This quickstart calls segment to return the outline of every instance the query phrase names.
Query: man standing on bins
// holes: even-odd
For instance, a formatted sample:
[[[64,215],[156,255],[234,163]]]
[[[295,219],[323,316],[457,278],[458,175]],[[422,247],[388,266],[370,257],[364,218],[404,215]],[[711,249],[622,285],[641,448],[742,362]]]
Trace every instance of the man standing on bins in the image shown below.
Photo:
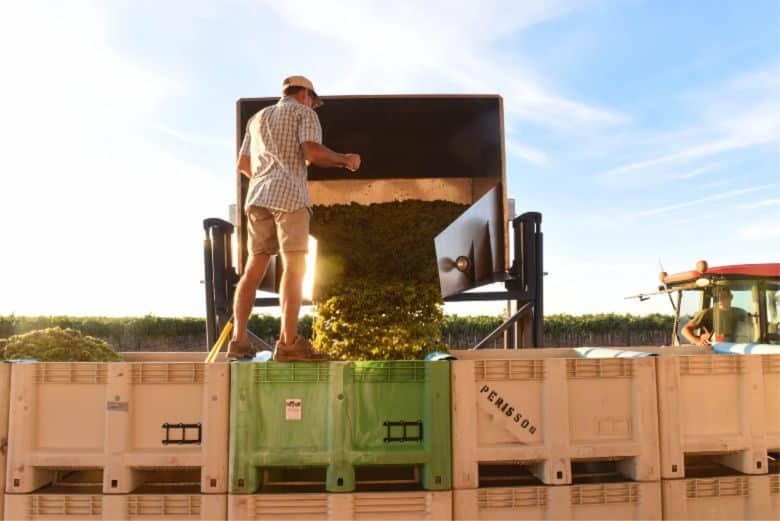
[[[274,361],[326,361],[330,357],[315,350],[309,341],[297,335],[298,316],[301,304],[311,209],[307,185],[307,162],[322,167],[344,167],[354,172],[358,170],[361,160],[359,154],[339,154],[322,145],[322,129],[315,109],[323,104],[310,80],[302,76],[290,76],[283,81],[283,97],[274,105],[263,109],[249,119],[240,151],[237,170],[250,179],[245,206],[247,217],[249,257],[243,274],[237,286],[234,303],[235,327],[228,351],[228,358],[254,357],[247,333],[247,322],[253,308],[257,289],[265,274],[270,256],[280,251],[283,264],[280,297],[282,315],[280,337],[274,352]]]

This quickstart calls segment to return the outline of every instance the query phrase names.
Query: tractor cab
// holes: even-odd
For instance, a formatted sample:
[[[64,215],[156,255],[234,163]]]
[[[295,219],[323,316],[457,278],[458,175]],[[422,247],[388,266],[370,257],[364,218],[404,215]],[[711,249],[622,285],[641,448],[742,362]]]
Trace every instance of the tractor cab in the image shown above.
[[[709,267],[706,261],[698,261],[695,270],[674,274],[660,273],[659,293],[668,293],[675,312],[673,346],[690,343],[686,338],[684,330],[689,322],[688,330],[709,339],[710,343],[726,342],[771,344],[780,345],[780,263],[734,265],[718,267]]]

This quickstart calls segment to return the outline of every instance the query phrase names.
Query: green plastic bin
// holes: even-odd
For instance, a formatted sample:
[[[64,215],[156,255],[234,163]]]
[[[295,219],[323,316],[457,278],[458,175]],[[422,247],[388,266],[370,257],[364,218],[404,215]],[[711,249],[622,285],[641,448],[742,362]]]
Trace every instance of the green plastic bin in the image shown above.
[[[446,490],[451,488],[450,368],[448,362],[394,361],[390,362],[264,363],[233,363],[231,369],[230,452],[230,493],[255,493],[262,488],[263,470],[314,468],[326,468],[325,489],[331,492],[349,492],[356,489],[355,469],[362,467],[415,467],[421,470],[419,477],[422,487],[427,490]]]

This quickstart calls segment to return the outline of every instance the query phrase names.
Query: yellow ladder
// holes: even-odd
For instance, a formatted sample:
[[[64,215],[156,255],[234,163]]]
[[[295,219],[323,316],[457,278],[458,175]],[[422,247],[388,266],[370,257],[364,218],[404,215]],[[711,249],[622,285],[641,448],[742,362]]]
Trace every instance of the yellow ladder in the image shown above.
[[[213,363],[216,359],[220,351],[232,332],[233,326],[233,316],[231,316],[228,321],[225,325],[223,329],[213,347],[212,347],[205,360],[206,363]]]

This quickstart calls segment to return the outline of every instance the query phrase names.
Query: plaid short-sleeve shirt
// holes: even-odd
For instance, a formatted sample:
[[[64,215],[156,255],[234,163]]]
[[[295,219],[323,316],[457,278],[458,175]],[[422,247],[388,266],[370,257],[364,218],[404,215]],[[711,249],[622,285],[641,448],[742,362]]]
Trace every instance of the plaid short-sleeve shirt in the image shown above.
[[[301,144],[308,141],[318,143],[322,143],[322,129],[317,115],[314,110],[288,97],[282,97],[277,104],[262,109],[249,120],[239,154],[250,157],[252,174],[245,203],[246,207],[259,206],[289,212],[311,206],[307,186],[307,170]]]

